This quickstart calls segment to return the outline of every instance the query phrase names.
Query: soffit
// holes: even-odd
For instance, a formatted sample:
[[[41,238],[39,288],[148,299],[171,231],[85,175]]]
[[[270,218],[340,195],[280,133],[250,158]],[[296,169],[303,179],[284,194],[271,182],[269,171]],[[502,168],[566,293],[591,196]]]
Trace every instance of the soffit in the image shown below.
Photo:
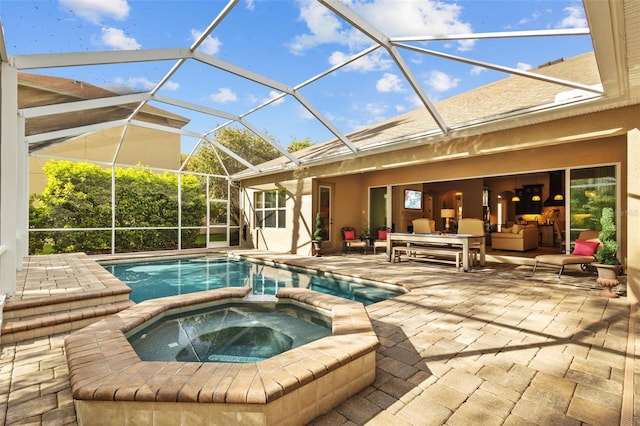
[[[93,125],[106,122],[125,120],[131,116],[138,107],[138,103],[121,104],[100,108],[90,108],[73,112],[63,112],[62,105],[85,100],[103,99],[118,96],[115,93],[88,83],[61,78],[28,73],[18,73],[18,108],[22,110],[29,109],[34,114],[25,120],[25,136],[32,136],[55,132],[59,130]],[[146,105],[140,111],[137,118],[143,121],[175,128],[180,128],[187,123],[188,119],[161,109]],[[46,147],[72,139],[72,137],[62,137],[49,139],[28,145],[31,153]],[[49,106],[56,113],[39,115],[33,112],[45,109]]]

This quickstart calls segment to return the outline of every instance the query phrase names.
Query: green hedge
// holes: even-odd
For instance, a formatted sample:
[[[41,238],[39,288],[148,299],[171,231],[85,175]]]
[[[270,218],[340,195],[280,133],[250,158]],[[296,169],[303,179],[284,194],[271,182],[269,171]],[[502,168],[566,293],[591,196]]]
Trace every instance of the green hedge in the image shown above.
[[[111,227],[112,220],[111,205],[111,170],[89,163],[51,160],[42,168],[48,176],[48,184],[41,195],[33,195],[30,210],[30,227],[35,229],[52,228],[98,228]],[[165,172],[161,174],[138,168],[115,168],[115,227],[178,227],[178,175]],[[96,231],[69,232],[30,232],[30,253],[39,253],[46,249],[57,253],[82,251],[89,253],[111,251],[111,231]],[[178,230],[117,230],[116,251],[127,251],[176,248]],[[181,175],[182,226],[203,226],[206,209],[204,191],[196,177],[189,175]],[[182,247],[188,247],[195,244],[199,230],[183,230],[182,235]]]

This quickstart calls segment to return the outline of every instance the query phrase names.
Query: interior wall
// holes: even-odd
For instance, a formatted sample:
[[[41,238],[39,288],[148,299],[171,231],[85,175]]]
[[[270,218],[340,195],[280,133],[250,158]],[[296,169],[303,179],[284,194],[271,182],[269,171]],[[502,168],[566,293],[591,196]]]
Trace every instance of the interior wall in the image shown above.
[[[497,211],[498,195],[504,195],[504,202],[507,207],[506,218],[508,219],[502,223],[508,222],[517,222],[518,217],[522,216],[524,220],[536,220],[540,223],[544,223],[546,219],[544,215],[545,208],[544,203],[550,196],[549,174],[546,172],[540,172],[533,175],[503,176],[484,179],[490,190],[489,204],[491,215],[490,224],[498,224]],[[541,198],[543,202],[543,206],[539,214],[527,214],[516,216],[515,211],[515,202],[511,201],[512,196],[515,195],[515,189],[527,185],[532,185],[534,184],[543,185]],[[560,207],[564,212],[564,207]]]
[[[392,198],[391,202],[392,206],[392,229],[396,232],[408,232],[412,222],[415,219],[429,216],[424,210],[424,202],[421,210],[405,209],[404,206],[404,190],[414,190],[424,192],[422,184],[417,184],[393,186],[392,191]]]

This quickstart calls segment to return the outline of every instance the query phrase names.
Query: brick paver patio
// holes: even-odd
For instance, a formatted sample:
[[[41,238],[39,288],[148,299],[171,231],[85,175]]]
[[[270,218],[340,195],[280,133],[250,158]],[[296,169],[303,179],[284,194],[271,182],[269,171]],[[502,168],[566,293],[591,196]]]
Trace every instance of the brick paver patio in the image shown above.
[[[555,269],[540,268],[533,277],[530,265],[489,263],[468,273],[458,272],[449,265],[411,263],[389,264],[383,255],[324,256],[320,258],[254,253],[258,257],[332,272],[404,285],[412,290],[408,294],[366,307],[382,345],[377,354],[376,382],[358,394],[314,421],[313,425],[534,425],[579,424],[602,425],[633,424],[639,409],[634,407],[633,388],[638,372],[634,357],[636,342],[635,306],[630,305],[625,298],[607,299],[598,296],[599,289],[594,276],[578,270],[568,270],[560,280]],[[76,423],[63,347],[64,333],[1,346],[0,361],[0,421],[4,424],[60,425]],[[619,292],[625,293],[623,276]]]

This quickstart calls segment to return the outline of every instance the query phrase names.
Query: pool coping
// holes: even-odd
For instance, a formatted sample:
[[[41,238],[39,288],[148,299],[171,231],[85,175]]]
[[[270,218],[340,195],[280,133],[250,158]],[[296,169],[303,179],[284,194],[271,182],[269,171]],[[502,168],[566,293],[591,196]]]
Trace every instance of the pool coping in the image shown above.
[[[248,287],[231,287],[151,300],[143,302],[70,334],[64,339],[72,393],[80,417],[94,415],[96,407],[89,404],[83,409],[81,402],[113,401],[120,402],[191,403],[267,405],[324,377],[330,378],[325,387],[335,387],[341,379],[333,374],[346,366],[349,378],[360,381],[354,386],[348,383],[342,383],[341,396],[354,394],[375,380],[375,352],[380,344],[364,306],[360,303],[300,288],[283,288],[276,294],[279,300],[308,305],[330,312],[332,317],[332,334],[266,360],[249,364],[209,362],[145,362],[140,359],[127,339],[125,334],[158,316],[175,310],[198,309],[206,306],[242,300],[252,290]],[[341,401],[329,399],[304,418],[308,421]],[[313,392],[319,392],[319,385],[312,388]]]

